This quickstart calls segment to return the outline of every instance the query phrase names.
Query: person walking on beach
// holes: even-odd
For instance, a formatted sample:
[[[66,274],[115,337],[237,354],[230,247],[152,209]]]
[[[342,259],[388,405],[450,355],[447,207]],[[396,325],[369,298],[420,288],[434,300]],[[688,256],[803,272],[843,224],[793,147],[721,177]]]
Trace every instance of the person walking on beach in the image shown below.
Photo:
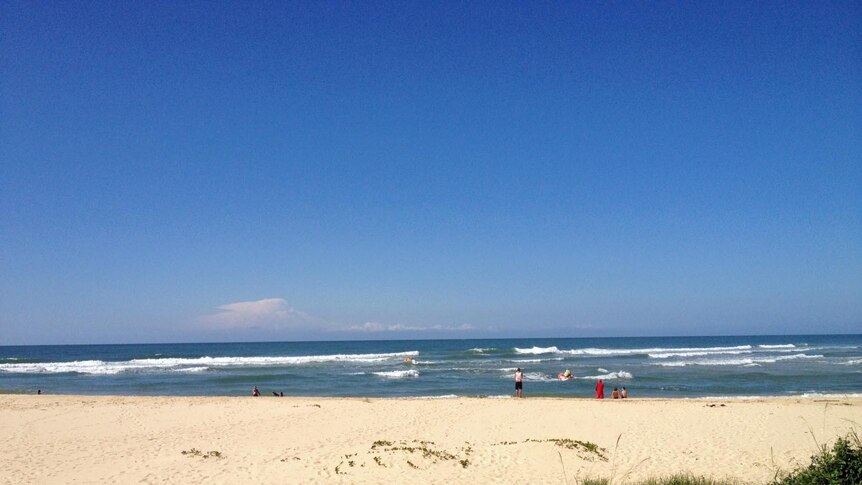
[[[522,391],[523,375],[521,369],[517,367],[515,374],[515,398],[522,398]]]
[[[603,382],[600,378],[597,383],[595,388],[596,390],[596,399],[604,399],[604,384]]]

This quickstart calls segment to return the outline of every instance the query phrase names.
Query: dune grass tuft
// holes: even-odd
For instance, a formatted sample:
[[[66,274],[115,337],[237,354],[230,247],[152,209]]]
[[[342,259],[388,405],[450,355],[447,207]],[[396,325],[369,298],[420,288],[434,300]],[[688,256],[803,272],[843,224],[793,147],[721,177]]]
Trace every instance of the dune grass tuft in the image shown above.
[[[774,480],[772,485],[833,485],[862,484],[862,441],[855,430],[850,432],[847,436],[838,438],[830,450],[825,444],[821,446],[817,453],[813,455],[811,464],[807,467],[798,469],[786,476]]]

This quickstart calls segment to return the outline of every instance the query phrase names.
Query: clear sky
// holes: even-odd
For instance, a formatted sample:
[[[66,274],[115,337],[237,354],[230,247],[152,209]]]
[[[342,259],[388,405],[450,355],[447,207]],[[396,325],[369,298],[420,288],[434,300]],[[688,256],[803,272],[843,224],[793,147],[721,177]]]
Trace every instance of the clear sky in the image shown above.
[[[857,2],[304,2],[36,2],[0,0],[0,344],[341,339],[843,333],[862,332],[862,6]]]

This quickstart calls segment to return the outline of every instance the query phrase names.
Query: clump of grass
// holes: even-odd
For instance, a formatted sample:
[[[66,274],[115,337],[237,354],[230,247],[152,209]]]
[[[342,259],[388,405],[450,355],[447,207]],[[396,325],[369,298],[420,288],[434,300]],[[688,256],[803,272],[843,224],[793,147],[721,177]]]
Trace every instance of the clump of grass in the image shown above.
[[[551,442],[558,446],[573,450],[586,452],[598,458],[603,461],[608,461],[606,454],[607,450],[591,442],[587,442],[565,438],[561,439],[557,438],[540,440],[536,439],[528,439],[523,442],[534,442],[538,443],[545,442]],[[588,455],[585,459],[591,459]],[[504,444],[508,444],[505,441]]]
[[[386,440],[377,440],[372,444],[371,449],[375,449],[379,447],[392,446],[393,442]]]
[[[412,461],[407,460],[407,462],[406,462],[410,467],[415,469],[419,469],[419,467],[411,462]]]
[[[222,458],[223,456],[220,451],[211,451],[204,453],[202,451],[195,448],[191,448],[190,450],[183,450],[181,453],[184,455],[201,457],[205,459],[210,458]]]
[[[343,463],[343,461],[342,460],[335,468],[335,473],[338,475],[342,474],[346,474],[346,472],[342,472],[341,473],[340,468]]]
[[[462,468],[466,468],[468,467],[470,463],[468,459],[464,458],[466,459],[459,460],[460,465],[461,463]]]
[[[844,437],[839,437],[831,449],[824,445],[820,446],[819,451],[811,458],[812,462],[808,467],[799,469],[784,477],[775,479],[772,485],[834,485],[857,484],[862,483],[862,441],[855,430]]]
[[[636,482],[636,485],[738,485],[739,482],[733,481],[721,480],[688,474],[677,474],[664,477],[652,478],[642,481]],[[613,480],[606,478],[586,478],[579,483],[582,485],[613,485]]]
[[[386,467],[386,466],[382,461],[379,456],[374,456],[373,458],[377,465],[382,467]]]
[[[443,460],[451,460],[457,458],[453,455],[445,450],[437,450],[431,449],[425,446],[420,446],[416,447],[412,446],[402,446],[398,447],[393,447],[385,451],[405,451],[412,453],[418,451],[422,453],[424,458],[435,458]]]

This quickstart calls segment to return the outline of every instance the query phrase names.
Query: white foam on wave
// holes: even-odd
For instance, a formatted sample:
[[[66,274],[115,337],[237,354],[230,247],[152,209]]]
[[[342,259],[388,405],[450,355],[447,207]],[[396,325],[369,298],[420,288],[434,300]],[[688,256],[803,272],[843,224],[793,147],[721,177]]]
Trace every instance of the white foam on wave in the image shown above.
[[[622,371],[608,373],[600,375],[594,376],[590,376],[576,377],[577,379],[592,380],[596,380],[600,379],[605,380],[628,379],[633,379],[634,377],[630,372]]]
[[[529,372],[523,374],[523,380],[533,382],[548,382],[557,381],[559,377],[553,376],[549,376],[545,374],[537,372]]]
[[[468,350],[475,353],[484,354],[482,353],[493,351],[497,349],[493,348],[472,348]]]
[[[809,398],[813,397],[834,398],[857,398],[862,397],[862,393],[833,393],[811,392],[806,392],[802,394],[801,393],[800,397],[805,397]]]
[[[522,363],[537,363],[555,361],[560,361],[564,359],[561,356],[556,358],[547,358],[541,359],[543,358],[535,359],[513,359],[507,360],[507,362]]]
[[[628,355],[651,354],[682,352],[706,352],[710,353],[732,351],[743,351],[752,349],[751,345],[740,345],[742,346],[722,347],[690,347],[668,348],[623,348],[619,349],[597,348],[589,348],[565,350],[559,352],[572,355],[601,356],[617,356]]]
[[[862,397],[862,393],[819,392],[804,392],[799,394],[779,395],[735,395],[687,397],[682,399],[693,400],[747,400],[770,399],[787,399],[810,398],[858,398]]]
[[[373,372],[373,374],[382,377],[395,379],[409,377],[419,377],[419,372],[415,370],[411,369],[409,370],[383,371],[379,372]]]
[[[173,372],[191,373],[195,373],[207,371],[210,368],[206,366],[200,366],[196,367],[182,368],[177,369],[173,369]]]
[[[412,397],[415,399],[450,399],[457,398],[460,396],[453,394],[445,394],[447,395],[431,396],[420,396]]]
[[[333,362],[347,362],[370,363],[379,362],[401,357],[418,355],[418,351],[374,354],[346,354],[295,356],[220,357],[178,358],[136,359],[125,361],[107,361],[95,360],[64,362],[20,363],[0,364],[0,372],[15,373],[37,373],[41,374],[66,373],[75,373],[99,375],[108,375],[131,371],[160,370],[183,367],[202,367],[235,366],[258,367]]]
[[[662,359],[674,357],[686,357],[705,356],[713,354],[742,354],[756,352],[788,352],[798,348],[793,344],[759,344],[756,349],[751,345],[704,347],[665,347],[643,348],[581,348],[562,350],[555,346],[548,347],[514,348],[515,353],[532,355],[555,353],[579,356],[620,356],[645,354],[652,358]]]
[[[717,355],[731,355],[750,354],[754,351],[748,350],[727,350],[725,351],[704,351],[682,352],[652,353],[647,354],[649,358],[659,359],[663,359],[679,357],[691,357]]]
[[[800,359],[811,359],[824,358],[824,355],[810,355],[802,353],[784,356],[769,357],[755,358],[757,357],[737,359],[719,359],[707,360],[687,361],[655,363],[653,365],[668,367],[682,367],[691,365],[706,366],[751,366],[764,363],[773,363],[781,361]]]
[[[847,361],[843,364],[848,365],[855,365],[862,364],[862,359],[852,359]]]
[[[608,373],[609,371],[607,369],[601,368],[597,368],[598,373],[599,372]]]
[[[531,354],[535,355],[549,353],[557,353],[561,351],[555,346],[549,347],[539,347],[535,346],[531,348],[514,348],[515,352],[521,354]]]

